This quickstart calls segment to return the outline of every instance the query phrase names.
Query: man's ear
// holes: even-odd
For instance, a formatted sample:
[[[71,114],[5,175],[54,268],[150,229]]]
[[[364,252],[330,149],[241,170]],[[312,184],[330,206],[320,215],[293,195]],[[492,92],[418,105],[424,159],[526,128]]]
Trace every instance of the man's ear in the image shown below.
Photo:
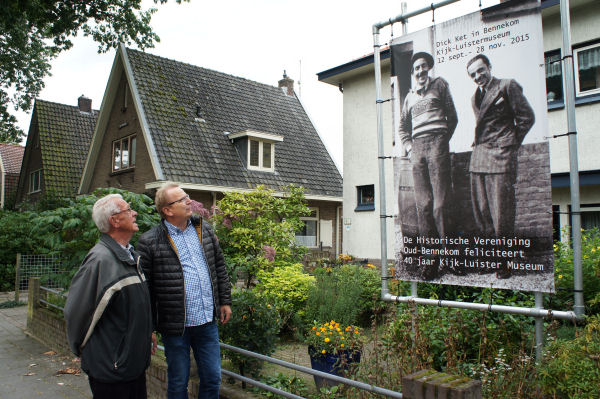
[[[172,216],[173,214],[172,210],[170,208],[166,207],[164,208],[162,208],[162,214],[166,219],[166,216]]]
[[[119,223],[117,219],[116,219],[114,215],[113,215],[109,217],[108,221],[112,229],[118,229],[119,225]]]

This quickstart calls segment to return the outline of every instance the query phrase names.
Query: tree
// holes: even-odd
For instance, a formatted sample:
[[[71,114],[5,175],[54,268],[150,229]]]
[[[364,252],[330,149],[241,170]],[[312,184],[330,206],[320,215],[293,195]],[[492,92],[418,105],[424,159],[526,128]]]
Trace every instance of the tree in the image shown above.
[[[117,48],[119,43],[130,44],[134,43],[141,49],[150,48],[160,40],[149,25],[156,8],[151,8],[145,11],[141,10],[141,0],[3,0],[0,9],[0,142],[20,143],[25,133],[16,125],[16,119],[10,112],[9,107],[26,111],[31,109],[33,101],[44,87],[43,79],[50,74],[50,62],[62,52],[72,47],[71,38],[82,32],[98,43],[98,52],[106,52],[112,48]],[[164,4],[169,0],[153,0],[155,4]],[[190,0],[174,0],[178,3]]]
[[[214,219],[217,227],[217,235],[229,266],[246,271],[246,287],[249,288],[259,270],[270,270],[275,267],[292,263],[297,263],[304,253],[306,248],[295,244],[295,234],[303,225],[302,216],[309,216],[310,210],[306,204],[302,188],[294,186],[287,186],[285,197],[275,197],[273,191],[259,185],[255,191],[247,193],[233,192],[227,193],[218,203]]]

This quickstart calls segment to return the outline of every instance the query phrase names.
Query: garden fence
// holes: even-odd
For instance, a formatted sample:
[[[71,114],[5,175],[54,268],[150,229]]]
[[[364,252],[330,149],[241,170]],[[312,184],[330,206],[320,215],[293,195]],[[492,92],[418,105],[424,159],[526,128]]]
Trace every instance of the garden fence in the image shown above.
[[[17,258],[15,270],[15,300],[18,301],[19,291],[28,289],[29,279],[32,277],[38,277],[44,286],[50,288],[60,288],[59,284],[53,277],[62,273],[60,266],[60,257],[52,255],[21,254],[17,254]]]

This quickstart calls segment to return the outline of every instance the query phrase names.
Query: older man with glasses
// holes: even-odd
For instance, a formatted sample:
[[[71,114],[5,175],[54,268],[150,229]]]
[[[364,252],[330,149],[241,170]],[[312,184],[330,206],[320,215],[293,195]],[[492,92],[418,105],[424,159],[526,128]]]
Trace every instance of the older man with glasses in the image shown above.
[[[136,221],[137,213],[119,194],[110,194],[98,200],[93,206],[92,218],[101,234],[99,241],[89,252],[72,280],[64,312],[67,328],[67,337],[72,351],[81,358],[82,369],[88,374],[90,386],[94,399],[143,399],[147,398],[145,372],[150,363],[150,355],[156,350],[156,342],[152,342],[152,326],[150,296],[144,275],[138,264],[139,257],[129,242],[138,228]]]
[[[231,316],[231,287],[225,266],[224,258],[215,235],[210,224],[192,214],[190,197],[177,184],[167,183],[156,192],[155,205],[162,218],[161,222],[139,238],[138,249],[141,255],[141,264],[149,283],[155,329],[162,334],[168,369],[168,398],[188,398],[187,390],[190,371],[190,347],[194,354],[200,379],[198,398],[218,398],[221,379],[219,336],[216,320],[226,324]]]

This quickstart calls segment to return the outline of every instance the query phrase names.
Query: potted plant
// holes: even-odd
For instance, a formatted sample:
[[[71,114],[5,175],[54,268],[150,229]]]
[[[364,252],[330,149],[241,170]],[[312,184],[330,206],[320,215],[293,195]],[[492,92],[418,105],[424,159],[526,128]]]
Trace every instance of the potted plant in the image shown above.
[[[316,370],[339,376],[345,376],[351,365],[355,365],[360,362],[362,343],[362,338],[361,333],[358,327],[350,325],[345,326],[341,325],[332,319],[331,321],[321,324],[315,323],[307,334],[306,341],[311,362],[311,367]],[[314,376],[315,384],[319,390],[322,386],[332,386],[337,384],[318,376]]]

